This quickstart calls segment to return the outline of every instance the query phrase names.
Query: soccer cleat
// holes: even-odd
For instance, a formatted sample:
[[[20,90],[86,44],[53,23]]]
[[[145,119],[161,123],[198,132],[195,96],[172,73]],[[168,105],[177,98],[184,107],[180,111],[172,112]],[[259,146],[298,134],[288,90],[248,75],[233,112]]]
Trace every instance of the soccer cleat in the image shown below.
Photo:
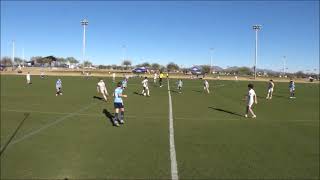
[[[124,120],[120,120],[120,124],[124,124]]]
[[[256,115],[253,115],[252,118],[256,118]]]
[[[116,121],[115,123],[114,121],[114,126],[115,126],[119,127],[119,123]]]
[[[246,119],[248,116],[246,113],[245,115]]]

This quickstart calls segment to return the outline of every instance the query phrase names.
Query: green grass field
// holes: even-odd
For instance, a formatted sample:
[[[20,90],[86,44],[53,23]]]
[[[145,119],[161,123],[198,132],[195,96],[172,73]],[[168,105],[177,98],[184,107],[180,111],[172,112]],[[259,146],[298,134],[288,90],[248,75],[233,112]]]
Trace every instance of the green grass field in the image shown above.
[[[151,97],[140,96],[142,79],[130,79],[125,94],[129,95],[124,101],[126,110],[125,117],[125,124],[120,127],[114,127],[108,118],[113,112],[113,101],[105,102],[93,97],[98,95],[96,89],[97,77],[87,80],[81,77],[62,77],[64,95],[55,97],[55,82],[58,77],[48,77],[43,80],[38,77],[32,77],[32,85],[26,85],[25,76],[2,76],[1,82],[1,179],[158,179],[171,179],[169,141],[169,103],[167,83],[161,88],[150,82]],[[258,96],[258,104],[253,108],[258,118],[254,119],[243,117],[246,103],[243,99],[247,92],[247,82],[221,81],[209,81],[212,94],[203,93],[202,80],[184,80],[183,94],[177,93],[175,79],[170,79],[175,143],[179,179],[319,179],[319,84],[296,84],[296,99],[288,99],[288,83],[276,83],[273,100],[266,100],[266,82],[254,82],[255,90]],[[111,79],[105,78],[109,93],[111,93],[116,85],[111,83]]]

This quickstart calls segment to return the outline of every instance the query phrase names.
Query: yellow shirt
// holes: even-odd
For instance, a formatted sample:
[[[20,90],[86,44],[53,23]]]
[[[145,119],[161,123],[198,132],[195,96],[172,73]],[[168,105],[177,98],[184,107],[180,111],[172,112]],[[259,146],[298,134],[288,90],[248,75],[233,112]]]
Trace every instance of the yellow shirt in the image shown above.
[[[161,72],[160,77],[161,78],[165,77],[164,76]]]

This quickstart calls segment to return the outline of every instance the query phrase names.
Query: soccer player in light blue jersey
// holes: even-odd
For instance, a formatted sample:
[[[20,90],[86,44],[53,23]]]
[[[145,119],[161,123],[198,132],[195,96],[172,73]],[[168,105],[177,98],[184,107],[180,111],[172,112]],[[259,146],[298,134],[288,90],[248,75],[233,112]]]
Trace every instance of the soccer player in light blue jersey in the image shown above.
[[[295,84],[293,80],[291,80],[289,84],[290,98],[295,98]]]
[[[113,120],[113,122],[115,126],[119,126],[119,121],[120,123],[120,124],[124,124],[124,106],[123,102],[122,97],[127,97],[127,95],[121,93],[123,93],[122,81],[117,84],[117,87],[114,92],[113,97],[114,95],[114,100],[115,116]],[[120,111],[120,116],[119,114]]]
[[[62,95],[62,82],[59,78],[56,82],[56,89],[57,93],[56,91],[56,96],[61,95]]]

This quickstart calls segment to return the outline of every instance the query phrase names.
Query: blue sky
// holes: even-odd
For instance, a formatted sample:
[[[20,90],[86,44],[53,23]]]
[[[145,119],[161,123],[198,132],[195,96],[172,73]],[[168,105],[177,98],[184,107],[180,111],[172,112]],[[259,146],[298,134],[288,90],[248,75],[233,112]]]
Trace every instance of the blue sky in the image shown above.
[[[252,66],[254,61],[255,34],[251,26],[260,23],[263,27],[259,34],[258,68],[266,68],[280,71],[282,67],[282,57],[286,55],[288,71],[309,70],[319,69],[319,1],[228,1],[224,2],[220,1],[120,1],[43,1],[1,1],[1,56],[11,56],[12,40],[16,41],[16,55],[22,58],[22,47],[25,51],[25,57],[54,55],[61,57],[73,56],[80,60],[82,59],[82,37],[83,29],[80,24],[81,19],[85,17],[90,21],[87,30],[87,46],[86,50],[87,58],[95,64],[121,64],[124,54],[122,46],[125,44],[127,48],[125,56],[135,64],[146,62],[157,62],[164,65],[172,61],[184,67],[191,66],[195,64],[210,64],[210,53],[209,48],[214,48],[213,54],[213,65],[224,67],[231,66]]]

